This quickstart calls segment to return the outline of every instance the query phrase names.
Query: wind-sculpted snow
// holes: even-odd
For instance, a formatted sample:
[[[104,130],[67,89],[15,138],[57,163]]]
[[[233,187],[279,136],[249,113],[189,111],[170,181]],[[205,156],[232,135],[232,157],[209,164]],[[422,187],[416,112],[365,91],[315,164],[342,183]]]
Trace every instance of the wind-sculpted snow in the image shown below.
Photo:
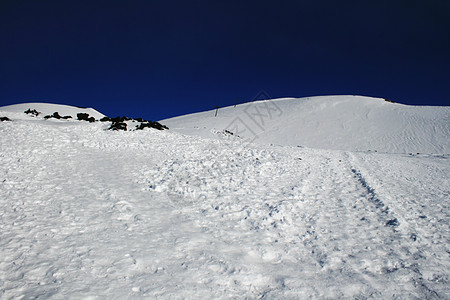
[[[242,142],[238,137],[227,135],[225,140],[211,140],[152,129],[140,131],[109,131],[106,123],[36,121],[33,117],[0,123],[0,298],[5,299],[79,299],[83,298],[116,299],[214,299],[218,298],[319,299],[329,298],[426,299],[449,299],[449,239],[450,157],[446,155],[410,155],[351,152],[292,147],[266,146]]]
[[[450,107],[409,106],[390,102],[383,99],[357,96],[325,96],[321,97],[276,99],[261,101],[255,101],[233,106],[221,108],[217,111],[209,111],[177,117],[160,121],[173,130],[190,135],[212,138],[223,138],[223,134],[218,134],[226,130],[241,138],[243,142],[249,141],[265,145],[271,144],[289,146],[298,146],[355,151],[373,151],[395,153],[427,153],[450,154]]]

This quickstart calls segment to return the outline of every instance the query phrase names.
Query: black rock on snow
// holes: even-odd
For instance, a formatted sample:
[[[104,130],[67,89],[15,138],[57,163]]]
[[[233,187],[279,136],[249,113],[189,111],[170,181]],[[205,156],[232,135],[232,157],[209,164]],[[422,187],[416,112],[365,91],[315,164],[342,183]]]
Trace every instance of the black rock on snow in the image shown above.
[[[89,117],[89,114],[85,113],[78,113],[77,115],[77,119],[80,120],[82,120],[90,122],[95,122],[95,118],[93,117]]]

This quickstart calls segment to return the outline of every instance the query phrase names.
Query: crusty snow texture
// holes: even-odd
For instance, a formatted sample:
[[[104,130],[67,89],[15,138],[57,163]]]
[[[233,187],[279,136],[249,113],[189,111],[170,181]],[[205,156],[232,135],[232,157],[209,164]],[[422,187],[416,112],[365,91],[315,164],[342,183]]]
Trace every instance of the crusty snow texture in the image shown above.
[[[450,157],[446,154],[389,154],[261,145],[243,142],[238,137],[226,136],[221,139],[207,139],[151,129],[129,132],[112,132],[107,130],[108,124],[83,122],[72,120],[45,120],[0,109],[0,113],[13,121],[0,123],[0,299],[7,299],[133,299],[156,298],[173,299],[258,298],[279,299],[367,298],[390,299],[430,299],[449,298],[450,254],[449,238]]]

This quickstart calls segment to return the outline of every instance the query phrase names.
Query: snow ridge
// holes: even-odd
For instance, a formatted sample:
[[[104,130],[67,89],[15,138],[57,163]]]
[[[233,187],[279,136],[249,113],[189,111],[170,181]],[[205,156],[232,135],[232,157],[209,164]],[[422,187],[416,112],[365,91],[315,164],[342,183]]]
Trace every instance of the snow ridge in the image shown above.
[[[0,111],[4,114],[9,115],[12,113],[13,118],[18,118],[22,119],[26,117],[23,113],[28,110],[35,110],[40,113],[41,117],[48,115],[53,115],[53,113],[58,112],[62,116],[70,116],[76,120],[78,113],[88,113],[92,117],[98,120],[106,116],[92,108],[84,108],[66,105],[47,103],[22,103],[6,106],[0,107]]]
[[[325,149],[331,149],[355,151],[373,151],[395,153],[431,153],[446,154],[450,153],[450,142],[448,138],[450,134],[450,107],[439,107],[411,106],[393,103],[384,99],[356,96],[325,96],[321,97],[272,99],[268,100],[251,102],[219,109],[216,118],[215,111],[209,111],[172,118],[160,121],[180,133],[210,138],[223,138],[215,132],[230,131],[244,141],[249,141],[267,145],[271,144],[289,146],[302,146]]]

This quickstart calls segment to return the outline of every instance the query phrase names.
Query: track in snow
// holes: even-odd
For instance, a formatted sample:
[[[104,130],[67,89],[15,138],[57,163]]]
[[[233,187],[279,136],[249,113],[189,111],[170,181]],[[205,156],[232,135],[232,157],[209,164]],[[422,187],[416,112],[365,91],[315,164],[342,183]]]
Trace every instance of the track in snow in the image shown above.
[[[235,279],[226,283],[228,292],[235,291],[238,296],[243,286],[252,292],[247,296],[254,297],[305,296],[322,297],[374,297],[415,296],[438,297],[438,293],[426,285],[414,256],[420,257],[420,252],[412,253],[408,245],[413,244],[416,236],[398,229],[399,221],[394,213],[379,197],[360,172],[356,170],[347,153],[333,152],[293,151],[289,153],[244,148],[218,151],[209,145],[197,153],[188,152],[180,159],[163,162],[151,175],[150,190],[168,193],[182,215],[191,215],[201,229],[211,237],[207,241],[216,245],[209,250],[216,255],[226,249],[220,256],[217,277],[230,276]],[[260,274],[259,280],[244,281],[252,274]],[[192,263],[207,272],[208,265]],[[224,287],[211,284],[214,291]],[[227,263],[235,261],[240,264]]]

